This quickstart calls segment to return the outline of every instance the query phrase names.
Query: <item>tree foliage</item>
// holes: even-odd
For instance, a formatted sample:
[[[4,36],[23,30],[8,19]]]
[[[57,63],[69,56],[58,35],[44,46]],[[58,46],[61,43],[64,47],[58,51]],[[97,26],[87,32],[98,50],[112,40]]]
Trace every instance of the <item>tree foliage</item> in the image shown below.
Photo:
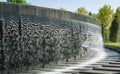
[[[97,18],[97,14],[92,14],[93,19],[94,18]]]
[[[90,16],[92,16],[92,13],[90,12],[87,14]]]
[[[118,7],[116,11],[115,18],[116,16],[116,21],[118,24],[119,26],[120,24],[120,7]]]
[[[7,2],[10,2],[23,4],[28,4],[26,0],[7,0]]]
[[[115,42],[117,41],[117,37],[118,27],[118,22],[117,24],[116,20],[115,18],[112,22],[110,29],[110,41]]]
[[[112,24],[110,28],[110,41],[115,42],[117,42],[119,31],[120,27],[119,29],[120,23],[120,7],[118,7],[115,14],[114,15],[114,21],[113,19]]]
[[[101,8],[100,9],[98,13],[97,18],[101,21],[102,27],[102,33],[104,41],[105,41],[109,38],[107,38],[108,36],[109,28],[111,23],[113,19],[113,15],[112,17],[113,13],[113,8],[112,10],[111,6],[107,5],[105,5]]]
[[[111,9],[111,6],[107,5],[105,5],[101,8],[100,9],[98,13],[97,17],[101,22],[103,27],[106,28],[111,24],[113,18],[112,17],[113,13],[113,9]]]
[[[60,10],[66,11],[66,8],[62,7],[61,6]]]
[[[85,15],[89,15],[88,14],[87,10],[83,7],[81,7],[77,9],[77,13]]]

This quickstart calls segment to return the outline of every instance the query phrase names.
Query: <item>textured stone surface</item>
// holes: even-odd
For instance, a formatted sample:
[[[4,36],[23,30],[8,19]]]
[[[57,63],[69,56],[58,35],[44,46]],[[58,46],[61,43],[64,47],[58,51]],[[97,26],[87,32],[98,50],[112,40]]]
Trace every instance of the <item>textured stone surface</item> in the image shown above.
[[[87,22],[95,24],[101,26],[100,22],[96,19],[91,17],[82,15],[75,13],[67,11],[63,11],[55,9],[47,8],[43,7],[39,7],[30,5],[22,5],[18,4],[8,3],[0,2],[0,6],[1,10],[0,8],[0,13],[4,14],[8,14],[21,15],[28,15],[32,16],[30,15],[35,16],[44,17],[51,18],[62,19],[66,19],[70,20],[68,19],[74,20]]]
[[[93,37],[100,33],[100,27],[94,24],[95,23],[99,25],[99,22],[92,18],[81,15],[75,14],[77,13],[65,12],[63,11],[46,8],[31,6],[22,5],[6,3],[0,3],[0,19],[2,22],[0,25],[2,28],[0,34],[3,34],[2,38],[0,40],[1,42],[0,51],[1,49],[0,56],[2,59],[0,58],[0,67],[6,69],[17,67],[32,65],[39,63],[43,64],[47,64],[51,62],[55,62],[59,60],[66,59],[75,56],[81,52],[80,47],[81,49],[81,45],[90,37],[93,36]],[[85,23],[85,21],[88,22],[94,23],[93,24],[87,23]]]

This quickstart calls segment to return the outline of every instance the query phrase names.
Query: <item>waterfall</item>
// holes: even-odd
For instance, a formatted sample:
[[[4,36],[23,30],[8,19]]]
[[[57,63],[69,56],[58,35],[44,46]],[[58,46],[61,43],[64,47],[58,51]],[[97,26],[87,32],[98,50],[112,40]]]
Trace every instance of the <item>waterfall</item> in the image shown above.
[[[41,74],[65,74],[62,72],[66,72],[69,71],[69,72],[74,70],[75,69],[83,68],[84,67],[97,62],[105,58],[106,57],[106,53],[104,52],[103,41],[101,33],[101,27],[98,26],[93,24],[84,22],[80,22],[81,33],[82,31],[81,35],[82,37],[82,35],[86,37],[86,39],[82,45],[82,47],[88,48],[87,49],[89,53],[88,55],[93,55],[93,57],[92,58],[87,60],[83,62],[78,63],[78,64],[67,67],[63,67],[62,69],[54,69],[53,72],[45,72]]]
[[[98,48],[102,50],[103,48],[103,41],[101,31],[101,27],[98,26],[90,23],[85,23],[83,22],[84,25],[87,25],[87,31],[85,33],[87,36],[87,38],[86,41],[81,45],[84,46],[91,48]]]

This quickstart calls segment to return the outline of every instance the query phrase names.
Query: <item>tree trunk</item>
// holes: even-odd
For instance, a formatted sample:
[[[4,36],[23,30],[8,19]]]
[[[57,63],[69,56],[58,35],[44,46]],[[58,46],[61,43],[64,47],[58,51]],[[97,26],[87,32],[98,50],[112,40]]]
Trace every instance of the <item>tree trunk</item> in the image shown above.
[[[102,24],[102,33],[103,41],[105,41],[105,30]]]

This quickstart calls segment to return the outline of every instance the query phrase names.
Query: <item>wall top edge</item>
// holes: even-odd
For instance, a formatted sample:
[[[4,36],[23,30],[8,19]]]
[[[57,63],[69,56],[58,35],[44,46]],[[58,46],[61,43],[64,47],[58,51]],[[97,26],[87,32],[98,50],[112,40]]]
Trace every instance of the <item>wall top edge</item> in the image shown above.
[[[72,12],[68,11],[65,11],[57,9],[50,8],[44,7],[35,6],[31,5],[25,5],[6,2],[0,2],[0,15],[7,14],[12,14],[16,15],[14,14],[21,15],[30,15],[44,17],[52,18],[65,19],[69,19],[73,20],[82,21],[95,24],[99,26],[101,26],[100,20],[99,22],[97,19],[90,16],[87,16]]]

